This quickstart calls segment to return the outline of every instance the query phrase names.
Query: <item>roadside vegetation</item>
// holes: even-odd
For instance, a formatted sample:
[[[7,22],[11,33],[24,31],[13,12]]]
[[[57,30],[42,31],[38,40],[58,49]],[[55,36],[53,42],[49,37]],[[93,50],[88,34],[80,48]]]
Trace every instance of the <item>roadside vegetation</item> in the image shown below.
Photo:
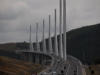
[[[29,75],[36,74],[42,71],[44,68],[42,65],[30,63],[30,62],[21,61],[14,59],[6,57],[0,56],[0,75]]]

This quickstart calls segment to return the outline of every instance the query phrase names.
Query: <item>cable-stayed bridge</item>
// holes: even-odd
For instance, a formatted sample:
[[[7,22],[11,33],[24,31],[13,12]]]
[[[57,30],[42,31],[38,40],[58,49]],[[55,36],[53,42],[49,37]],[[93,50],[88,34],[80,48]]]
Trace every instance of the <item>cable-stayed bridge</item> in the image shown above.
[[[38,39],[39,38],[38,31],[38,23],[36,23],[36,49],[34,49],[33,44],[31,38],[32,40],[31,34],[32,36],[31,29],[32,31],[31,26],[30,24],[30,49],[28,50],[19,50],[21,51],[17,50],[16,52],[21,54],[22,55],[22,59],[35,63],[41,64],[45,66],[47,68],[44,71],[39,74],[40,75],[53,75],[51,74],[58,75],[85,75],[85,72],[82,64],[81,61],[76,58],[71,56],[67,54],[67,47],[66,43],[67,45],[66,37],[67,39],[66,30],[67,27],[66,22],[66,0],[60,0],[59,3],[59,14],[60,12],[59,17],[59,29],[60,37],[58,41],[57,34],[57,20],[56,16],[57,18],[57,12],[55,8],[54,13],[55,17],[54,15],[55,30],[54,35],[54,39],[53,41],[55,42],[52,42],[51,35],[51,16],[50,14],[48,18],[49,24],[49,28],[48,32],[49,36],[48,40],[48,44],[46,44],[45,35],[45,21],[43,18],[43,31],[42,44],[42,48],[40,47],[40,43]],[[62,34],[62,30],[63,28],[63,32]],[[62,36],[63,33],[63,38]],[[47,48],[48,45],[48,50]]]

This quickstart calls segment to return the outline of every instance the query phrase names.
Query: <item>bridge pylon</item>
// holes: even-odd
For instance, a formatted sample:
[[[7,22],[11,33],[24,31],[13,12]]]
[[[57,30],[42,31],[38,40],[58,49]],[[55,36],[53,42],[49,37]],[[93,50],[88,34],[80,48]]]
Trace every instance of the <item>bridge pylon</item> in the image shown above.
[[[59,31],[60,35],[59,44],[59,53],[61,58],[63,58],[63,52],[62,39],[62,0],[59,0]]]
[[[44,32],[45,28],[45,20],[43,18],[43,52],[46,53],[47,53],[46,48],[46,44]]]
[[[53,53],[52,45],[51,34],[51,15],[49,15],[49,34],[48,32],[49,36],[49,52],[52,53]]]
[[[31,26],[30,24],[30,37],[29,35],[30,40],[29,38],[30,44],[30,51],[34,51],[33,48],[32,38],[32,34],[31,31],[32,33]]]
[[[40,52],[40,47],[38,37],[38,23],[36,23],[36,48],[37,52]]]
[[[63,48],[64,52],[63,50],[64,60],[67,60],[67,46],[66,48],[67,44],[66,41],[67,43],[66,32],[66,0],[63,0],[63,36],[64,42],[63,40],[64,44],[63,43],[64,50]]]
[[[54,45],[55,47],[54,46],[55,53],[58,57],[59,56],[58,49],[58,45],[57,32],[57,13],[56,9],[54,10],[55,16],[55,32],[54,37],[55,37],[54,41]]]

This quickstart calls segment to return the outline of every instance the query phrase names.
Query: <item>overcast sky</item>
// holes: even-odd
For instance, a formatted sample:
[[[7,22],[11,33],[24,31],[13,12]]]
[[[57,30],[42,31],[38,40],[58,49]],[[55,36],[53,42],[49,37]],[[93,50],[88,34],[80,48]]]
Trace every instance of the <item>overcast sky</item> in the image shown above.
[[[54,30],[54,21],[53,23],[54,17],[54,10],[56,7],[58,12],[59,10],[59,0],[0,0],[0,43],[11,42],[28,41],[29,35],[29,26],[31,23],[32,27],[32,40],[35,41],[36,24],[34,23],[38,22],[39,24],[39,37],[41,37],[42,27],[42,21],[44,18],[46,22],[45,33],[47,38],[48,32],[48,15],[51,14],[52,16],[52,34]],[[67,29],[68,31],[72,29],[78,28],[84,26],[93,24],[100,23],[100,0],[66,0],[67,4]],[[56,25],[58,25],[57,28],[59,28],[59,23]],[[40,38],[39,38],[40,40],[42,39]],[[58,15],[57,17],[59,18]]]

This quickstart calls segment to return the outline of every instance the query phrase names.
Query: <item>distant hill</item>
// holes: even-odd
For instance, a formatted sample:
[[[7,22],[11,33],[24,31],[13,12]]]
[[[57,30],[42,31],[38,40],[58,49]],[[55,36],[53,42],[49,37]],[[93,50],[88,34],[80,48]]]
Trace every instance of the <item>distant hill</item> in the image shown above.
[[[83,63],[90,64],[95,63],[93,62],[97,59],[100,59],[100,24],[94,24],[96,25],[92,25],[76,29],[74,29],[66,33],[67,35],[67,39],[66,37],[67,41],[67,53],[73,56],[74,56],[82,61]],[[54,49],[54,37],[52,37],[52,41],[53,45],[52,45]],[[48,43],[48,39],[46,39],[46,44],[49,44]],[[58,43],[59,41],[59,34],[58,36]],[[48,49],[48,45],[47,45],[47,49]],[[59,49],[59,46],[58,47]]]
[[[67,39],[66,37],[67,41],[67,53],[73,56],[74,56],[79,59],[84,63],[90,64],[94,63],[96,59],[100,59],[100,24],[94,24],[96,25],[92,25],[76,29],[74,29],[66,33],[67,35]],[[54,37],[52,37],[53,48],[54,50]],[[46,44],[49,44],[48,43],[48,39],[46,39]],[[59,38],[60,38],[58,34],[58,41],[59,43]],[[41,43],[41,47],[42,49],[42,45]],[[47,49],[48,49],[48,45],[47,45]],[[58,47],[59,49],[59,46]]]
[[[69,54],[76,57],[82,61],[82,62],[90,64],[88,63],[95,63],[93,62],[97,59],[100,59],[100,24],[96,24],[94,25],[88,26],[72,30],[66,33],[67,35],[67,50],[68,48],[67,53]],[[16,43],[15,45],[11,44],[13,45],[10,44],[10,46],[4,45],[2,46],[4,46],[3,49],[1,44],[0,46],[0,51],[7,49],[9,51],[17,50],[17,49],[21,50],[25,49],[29,49],[29,43],[25,42],[18,42],[20,43]],[[54,37],[52,37],[52,41],[53,45],[52,45],[54,49]],[[48,51],[48,39],[46,39],[47,49]],[[33,45],[34,49],[36,49],[36,45],[34,42]],[[42,42],[40,42],[40,47],[42,51]],[[58,42],[59,40],[59,34],[58,36]],[[11,48],[8,48],[9,47]]]
[[[16,43],[7,43],[3,44],[0,44],[0,50],[8,51],[12,51],[10,52],[15,51],[16,48],[17,50],[16,46]]]
[[[29,43],[25,42],[19,42],[15,43],[10,43],[0,44],[0,50],[9,51],[10,52],[11,51],[12,52],[16,50],[29,49]]]
[[[100,24],[96,24],[96,25],[89,26],[76,29],[69,32],[68,32],[67,36],[69,37],[67,37],[68,45],[67,43],[68,47],[67,45],[68,49],[68,53],[78,58],[84,62],[89,63],[94,63],[92,62],[96,59],[100,59]]]

